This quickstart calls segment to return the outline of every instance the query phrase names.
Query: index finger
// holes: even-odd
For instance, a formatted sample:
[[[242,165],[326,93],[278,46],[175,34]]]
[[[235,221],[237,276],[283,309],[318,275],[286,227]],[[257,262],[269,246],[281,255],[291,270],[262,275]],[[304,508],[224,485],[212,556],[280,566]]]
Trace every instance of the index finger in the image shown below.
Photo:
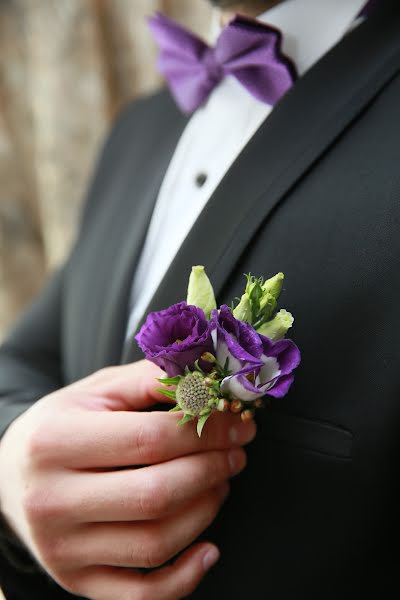
[[[47,460],[51,460],[66,467],[83,469],[96,468],[111,468],[158,463],[189,454],[211,450],[221,450],[248,443],[254,438],[256,431],[255,423],[251,421],[245,423],[236,415],[229,413],[215,413],[211,415],[203,431],[201,438],[197,435],[195,423],[190,422],[182,426],[177,426],[182,413],[155,412],[128,412],[124,411],[108,412],[85,412],[71,422],[71,416],[66,416],[57,427],[57,431],[52,430],[53,441],[52,448],[46,448]],[[70,438],[73,430],[73,442]]]

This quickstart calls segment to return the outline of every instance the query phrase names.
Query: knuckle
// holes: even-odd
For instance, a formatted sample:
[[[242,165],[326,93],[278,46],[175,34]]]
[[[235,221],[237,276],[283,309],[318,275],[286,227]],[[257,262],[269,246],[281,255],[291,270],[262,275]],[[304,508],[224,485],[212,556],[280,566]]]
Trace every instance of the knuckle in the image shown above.
[[[160,448],[163,440],[163,434],[161,426],[156,423],[143,422],[139,424],[137,432],[136,431],[135,441],[139,458],[142,462],[151,463],[156,462],[160,452]]]
[[[145,568],[154,568],[159,567],[165,563],[169,559],[168,554],[166,546],[164,541],[160,537],[157,532],[150,532],[146,540],[146,548],[144,553],[145,561]]]
[[[66,508],[64,500],[58,497],[52,492],[39,487],[36,487],[26,492],[22,502],[24,511],[29,521],[35,523],[44,521],[47,525],[51,521],[57,520],[66,513]]]
[[[167,513],[170,504],[167,489],[162,483],[159,477],[155,476],[147,476],[141,486],[139,498],[140,509],[143,515],[150,519],[159,517]]]
[[[56,442],[54,434],[52,431],[53,427],[39,426],[34,430],[32,431],[27,441],[26,452],[26,456],[29,467],[44,467],[50,462]]]
[[[142,555],[142,550],[136,541],[132,541],[124,547],[119,556],[118,561],[120,566],[127,566],[136,567],[140,566],[138,557]]]

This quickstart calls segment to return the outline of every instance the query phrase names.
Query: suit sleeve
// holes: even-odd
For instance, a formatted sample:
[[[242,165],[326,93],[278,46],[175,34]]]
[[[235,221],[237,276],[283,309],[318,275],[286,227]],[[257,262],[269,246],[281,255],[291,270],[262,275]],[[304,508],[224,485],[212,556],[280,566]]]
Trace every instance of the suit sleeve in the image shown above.
[[[33,303],[10,333],[0,349],[0,436],[3,436],[10,423],[36,401],[51,392],[63,386],[60,350],[60,334],[63,279],[63,269],[59,269],[52,277],[41,294]]]

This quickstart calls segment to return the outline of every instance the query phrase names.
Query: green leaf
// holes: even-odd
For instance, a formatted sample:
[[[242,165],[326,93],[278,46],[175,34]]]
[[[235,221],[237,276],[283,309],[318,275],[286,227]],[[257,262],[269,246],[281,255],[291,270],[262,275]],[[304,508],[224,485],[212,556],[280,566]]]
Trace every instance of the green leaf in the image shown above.
[[[176,424],[179,426],[181,426],[193,419],[193,416],[189,414],[185,414],[181,420]]]
[[[220,364],[216,364],[214,369],[218,376],[218,383],[220,383],[220,381],[231,373],[229,369],[229,357],[226,358],[223,368]]]
[[[208,413],[199,417],[197,425],[197,432],[199,437],[201,437],[202,431],[205,424],[211,413],[212,412],[208,412]]]
[[[199,365],[199,360],[196,360],[194,364],[195,368],[195,370],[202,374],[203,376],[204,374],[204,372]]]
[[[182,376],[178,375],[178,376],[171,378],[158,378],[157,380],[161,383],[165,385],[178,385]]]
[[[159,388],[157,391],[162,394],[169,398],[176,400],[176,392],[174,391],[162,388]]]
[[[177,405],[170,409],[168,412],[175,412],[180,411],[182,410],[180,406],[177,403]]]

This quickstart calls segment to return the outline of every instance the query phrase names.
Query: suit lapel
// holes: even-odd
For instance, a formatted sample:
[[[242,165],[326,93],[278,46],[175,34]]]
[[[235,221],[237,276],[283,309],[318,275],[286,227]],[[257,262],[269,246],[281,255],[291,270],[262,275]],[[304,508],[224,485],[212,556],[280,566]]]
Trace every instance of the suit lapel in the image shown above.
[[[387,0],[367,21],[346,37],[299,81],[275,108],[238,157],[217,188],[184,242],[148,307],[146,313],[166,307],[186,297],[187,277],[193,264],[204,264],[212,279],[217,296],[221,295],[224,285],[246,247],[274,209],[340,135],[374,98],[399,68],[398,54],[399,50],[398,36],[400,21],[397,0]],[[124,346],[122,362],[129,362],[143,357],[132,337]]]

